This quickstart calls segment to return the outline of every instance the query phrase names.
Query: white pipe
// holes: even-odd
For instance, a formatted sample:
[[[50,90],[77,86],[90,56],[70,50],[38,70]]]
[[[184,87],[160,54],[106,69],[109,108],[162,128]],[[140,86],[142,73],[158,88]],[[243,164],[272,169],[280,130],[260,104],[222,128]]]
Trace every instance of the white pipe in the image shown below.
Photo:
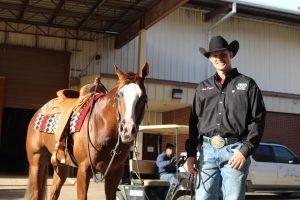
[[[232,10],[222,18],[210,27],[209,26],[208,33],[208,45],[210,40],[211,40],[212,34],[213,29],[215,28],[222,23],[231,17],[236,14],[236,9],[237,5],[236,2],[233,2],[232,6]],[[207,75],[207,77],[210,77],[212,74],[212,68],[210,60],[208,60]]]

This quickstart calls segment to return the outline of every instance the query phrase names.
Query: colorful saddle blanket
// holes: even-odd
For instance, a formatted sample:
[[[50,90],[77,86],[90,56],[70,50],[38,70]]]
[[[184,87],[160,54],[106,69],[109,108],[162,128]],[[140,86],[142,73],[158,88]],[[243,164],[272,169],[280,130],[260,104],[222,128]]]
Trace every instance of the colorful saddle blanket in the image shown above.
[[[60,119],[61,113],[57,113],[49,114],[42,112],[47,105],[46,103],[42,108],[35,121],[34,129],[39,131],[53,134],[56,133],[57,127],[58,127],[58,123]],[[88,113],[92,103],[92,97],[91,97],[83,104],[82,104],[80,108],[75,108],[77,112],[73,112],[71,116],[69,127],[70,127],[70,133],[72,133],[79,132]],[[95,101],[99,100],[102,97],[106,95],[103,93],[99,93],[95,95]]]

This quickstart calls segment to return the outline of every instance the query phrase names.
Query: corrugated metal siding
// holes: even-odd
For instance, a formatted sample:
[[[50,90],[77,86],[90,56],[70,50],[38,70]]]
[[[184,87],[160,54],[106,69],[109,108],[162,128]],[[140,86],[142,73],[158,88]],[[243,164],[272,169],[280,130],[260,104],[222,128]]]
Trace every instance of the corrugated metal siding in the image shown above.
[[[240,42],[240,49],[233,61],[233,66],[238,68],[239,71],[255,79],[262,90],[300,94],[300,87],[296,87],[300,82],[297,73],[293,73],[297,67],[297,60],[300,56],[300,28],[290,26],[258,21],[237,17],[233,17],[219,26],[213,31],[213,35],[223,35],[229,42],[235,39]],[[207,77],[207,60],[199,53],[198,49],[200,46],[207,47],[208,27],[215,23],[219,19],[215,19],[213,22],[207,23],[202,22],[202,12],[183,8],[178,10],[149,29],[147,34],[148,44],[148,59],[151,66],[153,66],[150,74],[152,78],[180,81],[197,83]]]
[[[184,9],[180,9],[156,24],[148,30],[147,37],[147,43],[148,47],[147,52],[147,56],[150,66],[154,66],[150,70],[150,76],[151,78],[189,82],[193,82],[197,83],[205,78],[207,73],[207,60],[201,57],[198,50],[200,43],[206,44],[206,35],[204,35],[202,29],[207,29],[207,24],[202,22],[202,13]]]
[[[297,73],[298,67],[297,63],[300,56],[300,28],[281,24],[278,24],[238,17],[232,17],[214,30],[213,35],[221,34],[230,41],[237,39],[240,43],[240,48],[239,52],[233,61],[233,66],[238,68],[239,71],[255,79],[262,90],[298,94],[300,93],[300,80]],[[209,23],[203,23],[203,12],[192,9],[181,8],[159,22],[149,29],[147,33],[147,59],[150,65],[149,78],[198,83],[207,77],[207,59],[202,56],[197,49],[201,46],[207,47],[208,27],[217,21],[217,19]],[[23,46],[32,46],[40,48],[48,48],[58,50],[66,50],[72,52],[71,61],[71,76],[105,73],[114,74],[113,64],[117,65],[124,71],[137,71],[137,59],[138,39],[136,38],[120,49],[114,50],[114,38],[99,35],[99,39],[95,42],[79,41],[49,37],[11,33],[5,35],[2,31],[0,34],[0,41]],[[267,106],[274,111],[289,110],[295,113],[294,104],[287,103],[276,103],[278,99],[269,100],[269,97],[266,102]],[[100,54],[102,58],[98,61],[94,59],[96,54]],[[0,23],[0,28],[5,29],[4,23]],[[283,102],[288,101],[288,99],[282,99]]]

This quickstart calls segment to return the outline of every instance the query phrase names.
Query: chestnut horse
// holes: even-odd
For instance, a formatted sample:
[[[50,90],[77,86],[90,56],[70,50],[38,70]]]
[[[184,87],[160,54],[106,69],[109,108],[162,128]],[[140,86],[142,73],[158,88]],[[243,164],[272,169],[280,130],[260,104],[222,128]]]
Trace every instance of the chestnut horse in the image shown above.
[[[145,77],[148,75],[149,67],[147,62],[142,70],[141,76],[132,72],[124,73],[115,65],[115,71],[119,79],[118,84],[100,100],[96,101],[90,116],[86,118],[80,132],[72,134],[73,142],[73,152],[78,164],[77,181],[77,200],[87,199],[87,194],[90,180],[94,172],[101,172],[103,175],[107,171],[105,178],[105,191],[106,199],[113,200],[116,198],[116,191],[124,170],[124,165],[134,139],[138,131],[138,127],[143,118],[147,97],[144,82]],[[29,169],[29,185],[25,197],[28,199],[43,199],[45,196],[45,191],[48,165],[51,154],[54,150],[56,141],[53,134],[49,134],[38,131],[34,129],[35,120],[39,111],[38,110],[31,120],[28,128],[26,144],[27,155],[30,166]],[[53,182],[50,192],[50,199],[58,199],[61,188],[67,177],[69,165],[58,165],[54,171]],[[115,147],[117,147],[117,152],[113,160],[112,157]],[[108,164],[112,160],[111,166]],[[119,145],[116,145],[118,141]]]

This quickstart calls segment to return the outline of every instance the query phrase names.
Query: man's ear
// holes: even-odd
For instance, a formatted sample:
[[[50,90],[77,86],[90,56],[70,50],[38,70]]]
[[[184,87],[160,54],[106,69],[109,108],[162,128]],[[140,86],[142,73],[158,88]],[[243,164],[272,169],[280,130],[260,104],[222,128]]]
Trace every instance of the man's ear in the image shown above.
[[[233,58],[233,54],[230,50],[230,58],[232,59]]]

